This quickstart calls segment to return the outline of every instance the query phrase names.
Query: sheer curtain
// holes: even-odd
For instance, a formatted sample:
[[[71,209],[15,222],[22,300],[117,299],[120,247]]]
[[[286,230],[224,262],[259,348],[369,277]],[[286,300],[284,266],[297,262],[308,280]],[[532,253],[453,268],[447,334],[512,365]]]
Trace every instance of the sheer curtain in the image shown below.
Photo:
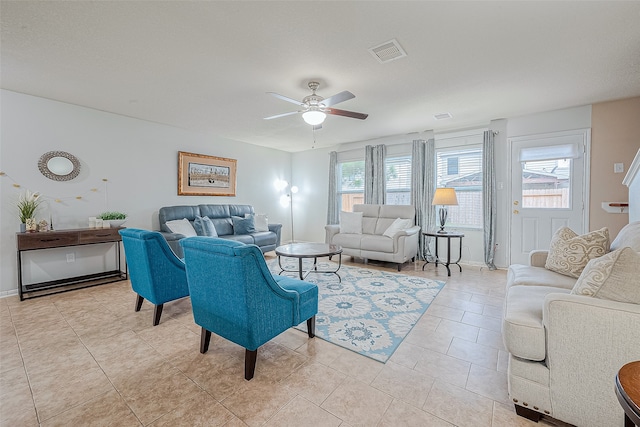
[[[490,130],[484,132],[483,145],[483,210],[484,232],[484,259],[486,264],[491,271],[497,269],[494,263],[495,251],[496,216],[497,210],[495,175],[494,144],[494,132]]]
[[[339,224],[339,205],[337,200],[338,186],[339,187],[337,169],[337,152],[332,150],[329,154],[329,177],[328,200],[327,224]]]
[[[369,145],[365,146],[365,172],[364,195],[364,200],[365,204],[384,204],[386,197],[385,163],[386,151],[386,147],[383,143],[374,147]]]
[[[416,212],[416,225],[421,226],[421,232],[429,230],[434,227],[435,219],[435,211],[431,203],[435,189],[435,149],[434,139],[426,140],[414,140],[412,148],[412,164],[411,203],[415,206]],[[430,258],[429,242],[422,238],[419,239],[419,258],[423,260]]]

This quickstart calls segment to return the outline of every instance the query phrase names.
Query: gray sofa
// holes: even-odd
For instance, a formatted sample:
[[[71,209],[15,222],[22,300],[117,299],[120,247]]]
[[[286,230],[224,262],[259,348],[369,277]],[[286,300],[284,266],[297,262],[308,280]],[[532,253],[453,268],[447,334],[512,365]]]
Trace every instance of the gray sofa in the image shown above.
[[[166,226],[166,221],[186,219],[193,223],[197,216],[208,217],[214,224],[218,237],[241,242],[247,244],[256,244],[263,253],[273,250],[280,245],[282,224],[268,224],[269,231],[259,231],[248,234],[234,234],[232,216],[244,218],[246,214],[255,214],[253,206],[249,205],[221,204],[202,204],[189,206],[172,206],[159,208],[159,217],[160,231],[174,252],[178,257],[183,258],[183,252],[179,242],[185,235],[174,233]]]
[[[623,412],[614,393],[616,373],[623,365],[640,358],[640,304],[628,303],[571,293],[577,279],[545,269],[548,251],[537,250],[530,253],[530,265],[511,265],[508,272],[502,329],[505,346],[509,353],[508,376],[509,396],[518,414],[536,421],[544,415],[581,427],[623,426]],[[613,250],[628,247],[640,253],[640,221],[624,227],[609,247]]]
[[[363,258],[365,262],[369,259],[393,263],[397,263],[398,270],[400,272],[402,264],[410,260],[414,261],[417,254],[420,234],[420,227],[415,225],[415,208],[411,205],[389,205],[367,204],[356,204],[353,208],[353,212],[363,212],[361,234],[341,233],[340,225],[325,225],[325,243],[339,245],[343,248],[343,254],[353,257]],[[396,218],[410,219],[412,226],[406,230],[398,231],[392,238],[382,235]]]

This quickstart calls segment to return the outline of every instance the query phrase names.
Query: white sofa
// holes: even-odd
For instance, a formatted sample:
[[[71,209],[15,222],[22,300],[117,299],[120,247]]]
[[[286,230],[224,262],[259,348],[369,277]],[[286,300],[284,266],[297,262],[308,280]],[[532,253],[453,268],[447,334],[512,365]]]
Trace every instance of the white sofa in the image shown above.
[[[353,212],[362,212],[362,233],[340,233],[340,225],[325,225],[326,234],[325,243],[340,245],[343,249],[343,254],[353,257],[363,258],[365,262],[369,259],[397,263],[399,272],[401,265],[409,260],[414,260],[417,254],[420,235],[420,227],[415,225],[415,208],[411,205],[394,205],[358,204],[353,207]],[[411,227],[396,233],[392,238],[382,235],[397,218],[411,219]]]
[[[631,361],[640,360],[640,305],[572,294],[570,293],[577,279],[544,269],[548,251],[533,251],[530,256],[530,265],[511,265],[508,274],[502,327],[504,343],[509,353],[508,380],[509,396],[518,414],[535,421],[544,415],[581,427],[623,426],[623,413],[614,391],[616,374],[623,365]],[[640,221],[626,225],[611,244],[611,250],[629,247],[640,253]],[[640,292],[640,266],[638,266],[638,288]]]

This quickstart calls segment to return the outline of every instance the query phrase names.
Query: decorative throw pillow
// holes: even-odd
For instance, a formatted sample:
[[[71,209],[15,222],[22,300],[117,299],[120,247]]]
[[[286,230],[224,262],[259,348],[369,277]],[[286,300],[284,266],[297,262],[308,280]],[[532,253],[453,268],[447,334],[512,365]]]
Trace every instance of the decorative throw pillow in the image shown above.
[[[186,237],[191,237],[198,236],[194,228],[189,221],[185,218],[184,218],[180,220],[173,220],[165,222],[167,226],[171,231],[171,232],[184,235]]]
[[[234,233],[235,235],[248,234],[252,233],[256,231],[253,216],[248,217],[250,218],[245,218],[234,216],[231,217],[233,223]]]
[[[362,234],[362,224],[363,212],[348,212],[340,211],[340,233],[351,234]]]
[[[591,296],[597,298],[629,303],[640,304],[640,254],[629,247],[624,247],[592,260],[587,265],[580,276],[571,292],[573,294]]]
[[[206,217],[196,216],[196,218],[193,225],[196,232],[198,236],[218,237],[218,235],[214,225],[210,218]]]
[[[383,235],[388,237],[393,238],[398,231],[406,230],[412,226],[412,219],[405,219],[397,218],[383,233]]]
[[[580,236],[567,227],[561,227],[553,236],[550,243],[549,253],[546,261],[545,268],[570,277],[578,278],[589,261],[592,259],[600,257],[607,253],[609,249],[609,233],[606,227]]]
[[[255,231],[261,232],[268,231],[269,231],[268,224],[268,218],[266,214],[245,214],[245,218],[252,217],[253,217],[254,221]]]

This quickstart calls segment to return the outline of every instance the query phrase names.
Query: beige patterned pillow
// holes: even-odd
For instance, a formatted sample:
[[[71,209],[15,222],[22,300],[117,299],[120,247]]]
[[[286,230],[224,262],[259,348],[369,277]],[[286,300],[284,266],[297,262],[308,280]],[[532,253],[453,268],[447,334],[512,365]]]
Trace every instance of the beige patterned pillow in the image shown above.
[[[640,304],[640,254],[629,247],[624,248],[613,251],[601,257],[591,260],[587,265],[578,279],[571,293],[573,294],[591,296],[597,298],[629,303]]]
[[[545,268],[570,277],[578,278],[587,264],[590,260],[605,255],[609,250],[609,233],[606,227],[580,236],[567,227],[561,227],[554,235],[551,240],[549,252],[546,262]]]

